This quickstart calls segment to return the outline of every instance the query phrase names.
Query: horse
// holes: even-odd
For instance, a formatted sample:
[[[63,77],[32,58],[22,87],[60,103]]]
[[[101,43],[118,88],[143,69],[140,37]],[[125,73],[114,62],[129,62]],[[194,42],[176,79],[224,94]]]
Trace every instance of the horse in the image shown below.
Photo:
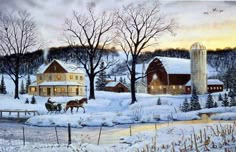
[[[79,107],[83,108],[84,112],[82,113],[85,113],[85,108],[83,106],[84,103],[88,103],[87,100],[87,98],[83,98],[79,100],[77,99],[68,101],[66,104],[65,113],[70,107],[71,109],[71,113],[73,113],[73,109],[74,107],[78,109],[77,110],[76,112],[78,112]]]
[[[60,113],[62,109],[62,107],[60,103],[55,104],[54,102],[54,104],[47,102],[46,101],[45,106],[48,111],[48,113],[51,112],[52,113],[53,112],[57,113],[58,111]]]

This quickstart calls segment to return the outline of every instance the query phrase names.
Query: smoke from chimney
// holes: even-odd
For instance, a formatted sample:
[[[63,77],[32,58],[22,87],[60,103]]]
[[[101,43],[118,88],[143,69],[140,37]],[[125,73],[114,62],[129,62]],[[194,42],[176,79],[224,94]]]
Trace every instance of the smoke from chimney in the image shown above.
[[[43,53],[44,63],[44,64],[48,64],[48,59],[47,58],[49,51],[49,49],[44,49]]]

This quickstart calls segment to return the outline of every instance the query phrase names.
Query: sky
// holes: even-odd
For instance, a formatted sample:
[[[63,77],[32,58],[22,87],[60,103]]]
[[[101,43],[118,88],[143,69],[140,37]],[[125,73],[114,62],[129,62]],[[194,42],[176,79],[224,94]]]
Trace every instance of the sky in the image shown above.
[[[174,18],[178,26],[175,30],[175,36],[168,34],[163,35],[158,41],[158,45],[152,46],[149,50],[172,48],[182,48],[189,49],[194,42],[201,42],[205,45],[207,49],[212,49],[230,47],[236,47],[236,18],[234,14],[236,14],[236,1],[159,1],[161,5],[160,6],[161,13],[168,18]],[[5,12],[15,10],[26,10],[30,12],[36,23],[39,37],[44,44],[44,48],[63,46],[67,45],[63,36],[63,34],[65,27],[65,18],[71,18],[73,10],[80,12],[84,11],[87,5],[92,0],[0,0],[0,11]],[[97,9],[101,10],[118,8],[125,4],[129,3],[132,0],[94,0],[97,4]],[[217,10],[213,11],[214,7]]]

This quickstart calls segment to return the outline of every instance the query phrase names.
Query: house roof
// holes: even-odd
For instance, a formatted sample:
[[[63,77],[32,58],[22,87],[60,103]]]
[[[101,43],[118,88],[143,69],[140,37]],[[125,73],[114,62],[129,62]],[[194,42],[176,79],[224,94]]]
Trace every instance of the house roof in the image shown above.
[[[61,66],[69,73],[84,73],[81,69],[77,68],[79,67],[74,64],[66,63],[62,61],[55,59],[53,60],[48,64],[42,64],[37,71],[37,74],[41,74],[45,72],[50,65],[54,62],[56,62]]]
[[[32,84],[28,85],[34,87],[37,86],[36,80],[35,82],[31,83]]]
[[[148,65],[155,59],[157,59],[161,61],[168,75],[169,74],[191,74],[190,65],[190,60],[188,59],[175,58],[169,57],[163,57],[157,56],[155,57],[150,61]]]
[[[40,82],[39,86],[81,86],[81,84],[77,82],[65,81],[46,81],[41,83]]]
[[[207,82],[208,85],[223,85],[223,82],[217,79],[208,79]],[[185,86],[191,86],[192,82],[190,79],[186,84]]]

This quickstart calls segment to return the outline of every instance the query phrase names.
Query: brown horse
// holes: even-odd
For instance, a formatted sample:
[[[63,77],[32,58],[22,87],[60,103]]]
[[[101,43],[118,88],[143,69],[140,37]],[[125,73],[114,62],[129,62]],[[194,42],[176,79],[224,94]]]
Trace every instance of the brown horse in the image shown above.
[[[85,114],[85,110],[83,106],[84,103],[87,103],[87,98],[83,98],[79,100],[77,99],[68,101],[66,104],[65,113],[70,107],[71,109],[71,113],[73,113],[73,109],[74,107],[77,108],[77,113],[79,108],[79,107],[83,108]]]

